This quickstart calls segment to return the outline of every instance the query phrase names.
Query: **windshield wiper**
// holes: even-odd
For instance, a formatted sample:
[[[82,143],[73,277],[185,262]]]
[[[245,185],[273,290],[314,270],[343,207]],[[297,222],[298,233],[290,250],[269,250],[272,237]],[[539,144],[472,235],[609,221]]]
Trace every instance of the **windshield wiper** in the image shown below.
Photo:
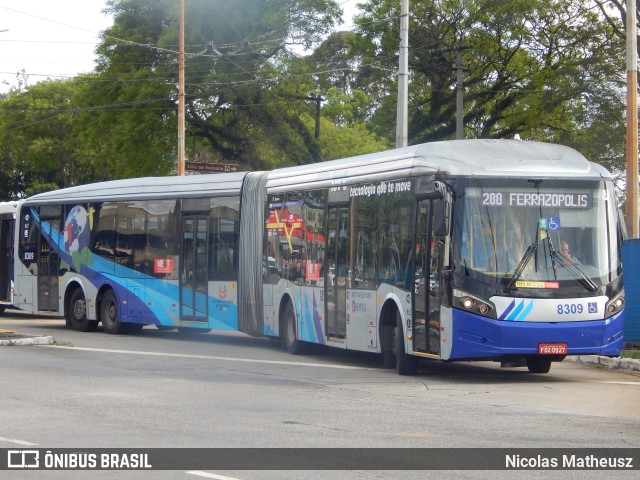
[[[538,242],[536,237],[536,241],[530,245],[516,267],[513,276],[509,282],[505,287],[504,292],[509,293],[512,289],[517,280],[519,279],[524,269],[533,255],[537,252],[538,246]],[[537,232],[536,235],[537,238]]]
[[[583,270],[579,268],[576,264],[567,262],[565,257],[564,257],[559,253],[554,250],[551,252],[552,260],[557,260],[561,265],[567,269],[576,277],[579,282],[585,286],[589,291],[594,292],[598,290],[597,285],[585,274]],[[555,272],[555,263],[553,266]]]

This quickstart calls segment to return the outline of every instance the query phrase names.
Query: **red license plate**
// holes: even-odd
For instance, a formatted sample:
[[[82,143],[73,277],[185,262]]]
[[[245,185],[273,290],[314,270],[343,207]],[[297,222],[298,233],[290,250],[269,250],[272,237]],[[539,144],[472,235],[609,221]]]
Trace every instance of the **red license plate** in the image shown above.
[[[539,344],[539,354],[544,355],[567,355],[567,343],[546,343],[544,344]]]

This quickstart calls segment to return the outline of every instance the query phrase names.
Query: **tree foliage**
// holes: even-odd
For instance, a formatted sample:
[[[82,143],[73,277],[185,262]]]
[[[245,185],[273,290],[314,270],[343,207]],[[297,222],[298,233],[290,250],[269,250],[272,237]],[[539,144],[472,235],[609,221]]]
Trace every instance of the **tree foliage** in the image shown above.
[[[290,164],[320,159],[317,144],[300,119],[300,113],[311,111],[312,106],[302,98],[308,88],[298,82],[292,82],[303,91],[291,93],[291,86],[283,88],[282,75],[291,64],[285,47],[295,38],[301,38],[304,45],[309,46],[328,33],[342,13],[334,0],[237,0],[232,2],[191,0],[185,10],[185,51],[187,135],[194,139],[199,149],[207,144],[210,159],[240,162],[251,168],[264,168],[278,163],[278,157],[288,158]],[[178,18],[177,4],[137,0],[112,0],[109,5],[115,19],[114,26],[106,32],[100,49],[101,59],[99,70],[102,75],[118,78],[119,82],[108,82],[107,94],[112,102],[146,100],[158,108],[154,115],[147,109],[135,116],[156,117],[156,124],[163,127],[174,120],[177,100]],[[157,135],[170,137],[170,129],[159,128]],[[132,123],[149,124],[150,118],[142,118],[137,123],[134,116]],[[267,158],[256,154],[271,151]],[[159,143],[166,152],[165,145],[165,141]]]
[[[247,170],[307,163],[390,148],[395,138],[400,1],[396,0],[363,0],[354,31],[335,31],[342,19],[339,0],[188,0],[185,6],[187,155],[189,159],[240,163]],[[614,0],[410,0],[410,44],[409,143],[455,138],[458,66],[463,75],[465,137],[489,138],[520,137],[569,144],[617,173],[624,170],[624,3]],[[95,72],[66,81],[49,80],[29,87],[25,82],[0,98],[0,134],[1,196],[10,198],[44,189],[113,178],[173,174],[176,168],[179,3],[148,0],[109,0],[106,5],[114,20],[97,49],[98,63]]]
[[[74,97],[82,80],[65,81],[51,81],[41,82],[22,92],[12,92],[0,104],[0,142],[3,152],[3,175],[7,176],[9,191],[5,192],[5,198],[14,198],[22,192],[35,193],[47,189],[71,186],[81,181],[96,179],[95,158],[91,151],[84,148],[78,134],[78,113],[74,106]]]
[[[619,81],[619,63],[614,60],[621,57],[623,45],[612,37],[610,28],[593,9],[589,0],[527,0],[506,2],[498,0],[438,0],[412,2],[410,21],[410,138],[414,142],[453,138],[455,133],[457,54],[461,51],[464,82],[464,116],[465,132],[468,137],[497,138],[509,137],[517,133],[526,137],[553,141],[576,129],[576,117],[588,97],[604,86],[608,90]],[[359,29],[377,49],[374,60],[390,69],[396,60],[397,23],[386,20],[399,16],[399,2],[371,0],[358,20]],[[390,115],[383,111],[396,105],[394,99],[378,111],[386,118]],[[396,79],[390,76],[388,82],[391,88]]]

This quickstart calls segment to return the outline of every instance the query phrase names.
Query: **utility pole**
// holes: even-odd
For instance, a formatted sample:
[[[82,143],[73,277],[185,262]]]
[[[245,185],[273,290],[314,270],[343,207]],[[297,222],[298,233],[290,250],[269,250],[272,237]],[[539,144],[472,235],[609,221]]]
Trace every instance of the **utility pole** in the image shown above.
[[[408,143],[408,77],[409,73],[408,68],[408,48],[409,26],[409,0],[401,0],[400,21],[400,39],[399,60],[398,83],[397,113],[396,134],[396,148],[406,147]]]
[[[178,143],[177,174],[182,177],[185,173],[185,77],[185,59],[184,16],[184,0],[180,0],[180,14],[179,37],[179,51],[178,106]]]
[[[315,124],[315,140],[318,141],[320,137],[320,116],[322,97],[318,94],[315,98],[313,97],[309,98],[316,101]]]
[[[457,76],[456,87],[456,139],[464,139],[464,123],[463,92],[463,80],[462,57],[462,53],[463,47],[458,47],[456,59]]]
[[[638,172],[638,133],[637,76],[636,0],[626,0],[627,14],[626,13],[627,47],[627,102],[626,159],[627,172],[626,185],[626,221],[628,234],[635,239],[639,237]]]

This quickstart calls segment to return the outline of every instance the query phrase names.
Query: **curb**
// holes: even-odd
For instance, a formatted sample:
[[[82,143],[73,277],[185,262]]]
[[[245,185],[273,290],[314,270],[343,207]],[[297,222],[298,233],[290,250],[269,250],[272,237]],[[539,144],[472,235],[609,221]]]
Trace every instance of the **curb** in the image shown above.
[[[588,355],[578,355],[576,356],[571,356],[567,357],[568,360],[599,365],[614,369],[621,369],[640,372],[640,360],[625,358],[620,358],[618,357],[612,358],[604,356]]]
[[[22,335],[16,335],[15,338],[0,338],[0,346],[18,346],[41,345],[49,345],[55,343],[54,337],[50,336],[46,336],[30,337]]]

